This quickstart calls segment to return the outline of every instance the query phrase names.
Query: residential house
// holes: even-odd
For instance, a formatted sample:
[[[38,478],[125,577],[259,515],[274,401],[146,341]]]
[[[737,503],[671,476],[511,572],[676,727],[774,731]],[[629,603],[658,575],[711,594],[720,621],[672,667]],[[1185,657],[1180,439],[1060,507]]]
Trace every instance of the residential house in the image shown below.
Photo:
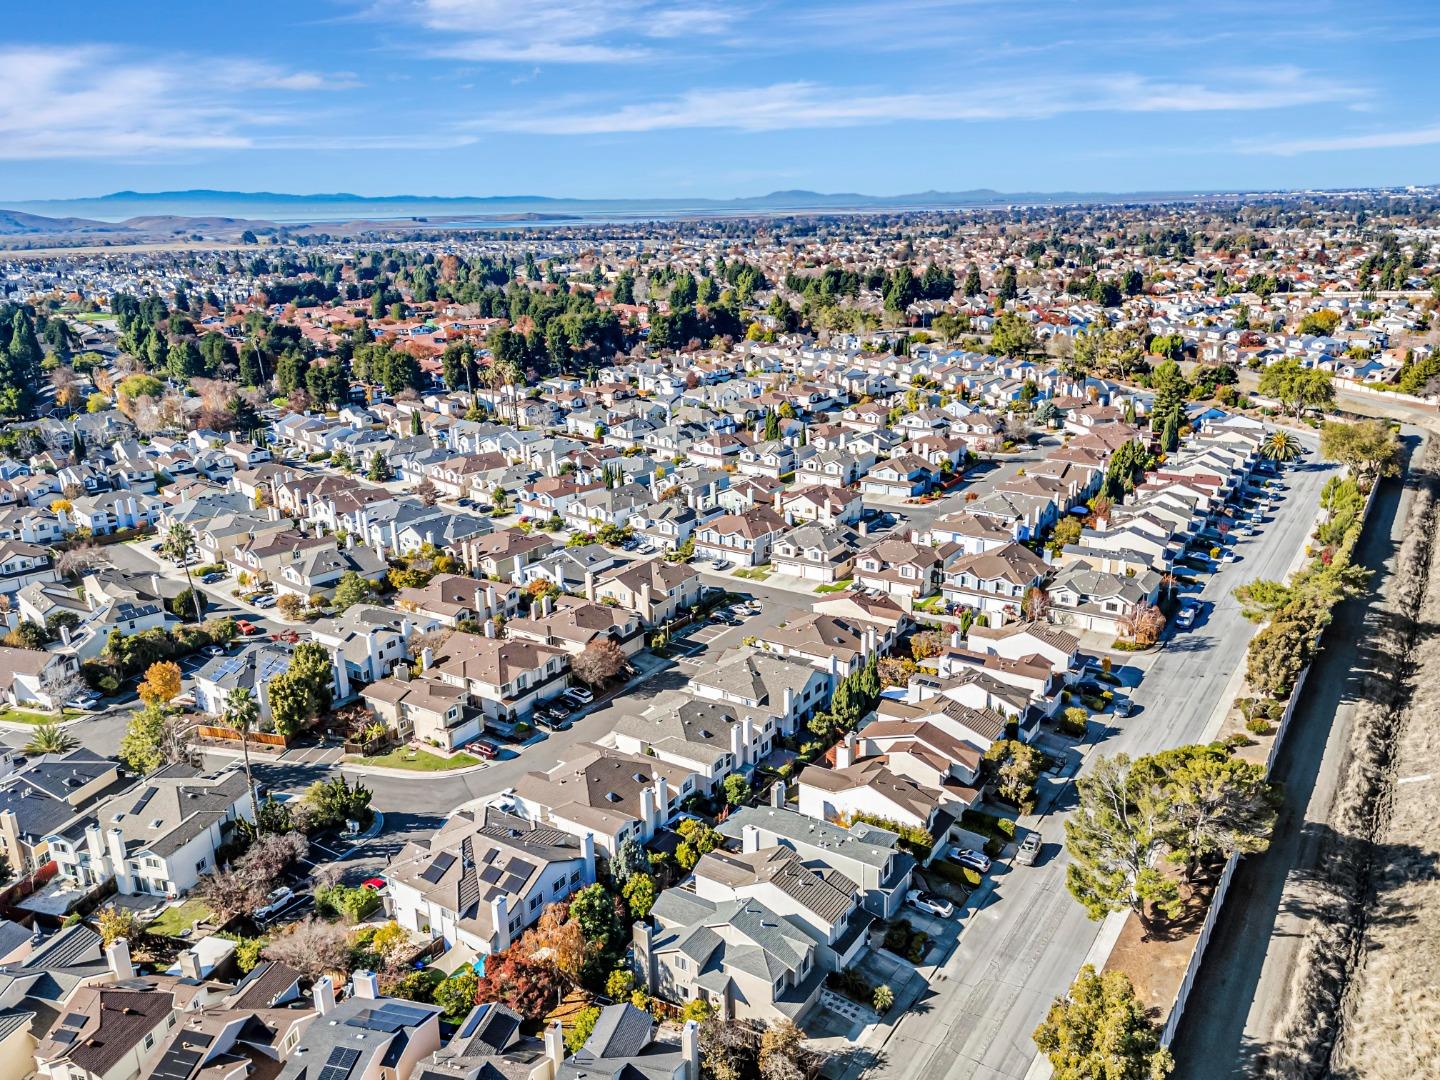
[[[593,576],[585,594],[599,603],[613,603],[624,610],[636,613],[647,627],[662,626],[678,617],[681,612],[698,604],[702,590],[700,575],[688,565],[657,558],[615,567]]]
[[[761,710],[778,718],[782,734],[792,736],[804,722],[827,703],[834,688],[834,677],[804,660],[782,656],[761,650],[741,648],[729,652],[717,662],[698,671],[691,678],[687,689],[695,696]]]
[[[629,754],[593,743],[578,743],[563,752],[559,762],[548,770],[527,772],[513,787],[513,806],[521,815],[577,837],[592,836],[597,848],[613,859],[622,841],[631,835],[644,844],[673,819],[682,801],[698,790],[699,779],[689,768],[640,754]]]
[[[482,956],[501,952],[537,921],[547,905],[561,901],[596,879],[594,840],[587,834],[580,837],[489,807],[455,812],[433,833],[419,841],[411,840],[390,862],[385,872],[396,921],[406,928]]]
[[[760,505],[740,513],[723,514],[704,524],[697,530],[695,548],[698,555],[744,567],[751,567],[768,563],[771,558],[771,547],[787,528],[785,521],[768,505]]]
[[[103,802],[47,838],[49,850],[61,874],[88,888],[114,881],[118,894],[176,897],[193,889],[201,875],[218,868],[217,854],[233,839],[233,828],[239,820],[253,821],[252,796],[237,762],[216,773],[205,774],[187,763],[167,765],[130,789]]]
[[[1048,564],[1027,547],[1013,543],[974,555],[963,556],[950,564],[943,581],[943,593],[947,601],[965,606],[990,616],[993,623],[1020,617],[1027,591],[1042,587],[1049,570]]]
[[[825,584],[831,584],[852,577],[860,536],[847,525],[835,523],[805,525],[793,529],[780,536],[773,546],[771,560],[775,572]]]
[[[453,633],[435,655],[433,666],[426,665],[426,673],[468,693],[472,703],[478,706],[486,722],[514,723],[528,718],[534,709],[564,691],[570,657],[564,650],[534,641],[493,637],[494,622],[486,622],[487,635]]]
[[[932,595],[939,589],[946,564],[956,553],[954,548],[938,547],[888,536],[862,551],[855,560],[854,579],[856,586],[885,593],[902,601],[913,601]]]

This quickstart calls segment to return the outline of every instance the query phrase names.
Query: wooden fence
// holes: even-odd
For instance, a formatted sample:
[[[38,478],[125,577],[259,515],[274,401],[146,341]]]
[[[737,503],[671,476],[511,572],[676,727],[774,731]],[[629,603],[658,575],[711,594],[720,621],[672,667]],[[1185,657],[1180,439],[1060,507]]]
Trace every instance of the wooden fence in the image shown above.
[[[236,729],[222,726],[202,725],[196,727],[198,738],[237,743],[242,741],[241,732]],[[244,736],[244,741],[267,747],[272,747],[283,750],[289,747],[288,737],[279,734],[262,732],[250,732]]]

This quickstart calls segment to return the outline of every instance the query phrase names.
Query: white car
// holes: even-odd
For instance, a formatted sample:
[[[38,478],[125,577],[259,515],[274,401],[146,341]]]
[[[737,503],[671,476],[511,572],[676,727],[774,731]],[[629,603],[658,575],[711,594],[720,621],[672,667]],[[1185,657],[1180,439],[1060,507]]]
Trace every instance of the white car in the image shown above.
[[[272,595],[270,596],[262,596],[258,597],[252,602],[255,607],[264,609],[275,606],[277,602],[275,597]]]
[[[1175,622],[1176,626],[1182,629],[1189,629],[1194,625],[1196,614],[1194,607],[1184,607],[1175,615]]]
[[[991,859],[982,852],[972,849],[959,852],[951,857],[951,861],[982,874],[987,873],[991,867]]]
[[[101,698],[97,695],[87,695],[64,702],[64,707],[71,709],[82,711],[93,711],[98,705]]]
[[[594,699],[593,692],[588,689],[577,686],[572,686],[566,690],[562,696],[568,697],[584,704],[588,704],[593,703]]]
[[[907,904],[916,910],[942,918],[949,918],[953,913],[953,905],[947,900],[941,897],[918,890],[910,890],[906,896]]]
[[[263,921],[271,918],[281,912],[294,898],[294,891],[289,886],[280,886],[267,894],[266,902],[252,913],[252,917],[258,921]]]

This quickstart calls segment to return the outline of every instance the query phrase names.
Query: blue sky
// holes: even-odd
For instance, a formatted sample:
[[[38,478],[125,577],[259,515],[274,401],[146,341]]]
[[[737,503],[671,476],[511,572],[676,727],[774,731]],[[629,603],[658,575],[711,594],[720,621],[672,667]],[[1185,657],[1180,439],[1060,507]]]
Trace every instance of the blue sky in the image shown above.
[[[753,0],[255,0],[240,3],[55,1],[11,6],[0,51],[0,199],[20,200],[197,187],[384,194],[633,196],[742,195],[787,188],[891,194],[924,190],[1160,190],[1440,183],[1440,25],[1433,0],[1370,3],[1276,0],[1111,3],[1100,0],[845,0],[835,3]]]

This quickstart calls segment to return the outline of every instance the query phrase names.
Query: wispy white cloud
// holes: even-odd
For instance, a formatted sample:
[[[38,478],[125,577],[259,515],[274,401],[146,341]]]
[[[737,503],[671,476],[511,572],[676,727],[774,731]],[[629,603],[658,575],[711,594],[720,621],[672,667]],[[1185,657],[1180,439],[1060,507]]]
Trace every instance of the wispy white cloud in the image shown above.
[[[1294,139],[1246,140],[1237,144],[1236,148],[1246,153],[1285,156],[1313,153],[1415,147],[1440,144],[1440,125],[1417,128],[1341,135],[1324,135]]]
[[[1362,89],[1290,68],[1278,68],[1245,81],[1226,79],[1213,86],[1202,82],[1160,80],[1136,74],[1123,74],[984,83],[961,91],[870,91],[797,81],[747,88],[691,89],[675,97],[603,108],[593,103],[578,107],[569,100],[521,113],[508,113],[475,122],[479,128],[553,135],[631,133],[690,128],[753,131],[846,127],[907,121],[986,121],[1045,118],[1079,112],[1238,112],[1353,101],[1366,95]]]
[[[360,85],[353,74],[300,71],[242,58],[167,56],[141,59],[104,46],[7,46],[0,51],[0,159],[144,159],[189,156],[197,152],[289,148],[372,149],[414,146],[415,136],[305,129],[322,123],[307,96],[320,91],[348,89]],[[458,133],[452,137],[456,144],[475,140],[472,134]]]
[[[745,13],[738,5],[713,3],[703,0],[679,4],[657,0],[412,0],[407,4],[381,3],[370,10],[376,18],[401,18],[442,36],[422,46],[432,56],[471,61],[574,64],[617,64],[637,61],[652,55],[652,42],[683,37],[710,37],[727,31]]]

